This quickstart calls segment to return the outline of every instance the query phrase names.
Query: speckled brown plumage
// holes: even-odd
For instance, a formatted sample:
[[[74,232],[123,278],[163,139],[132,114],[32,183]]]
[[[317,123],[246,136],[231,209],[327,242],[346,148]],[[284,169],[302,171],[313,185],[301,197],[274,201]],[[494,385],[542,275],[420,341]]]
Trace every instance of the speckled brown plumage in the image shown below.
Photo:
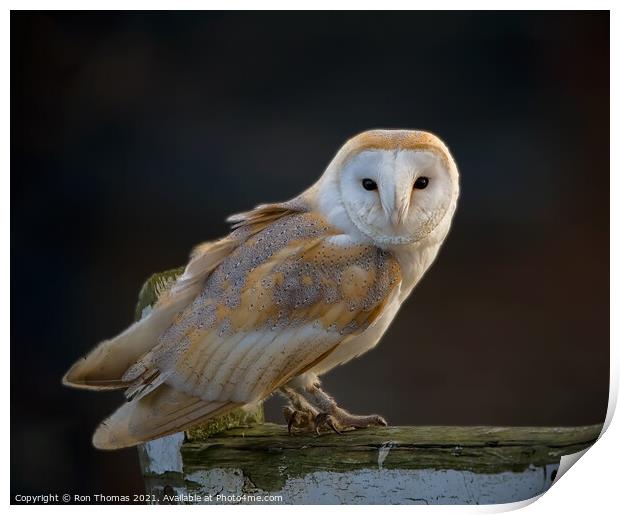
[[[399,279],[398,265],[390,253],[369,245],[341,246],[329,240],[334,231],[315,214],[299,213],[285,216],[251,237],[238,247],[216,268],[192,303],[179,313],[173,323],[160,337],[159,344],[123,375],[126,382],[138,381],[129,388],[133,396],[153,380],[164,381],[180,390],[206,400],[233,400],[239,402],[252,402],[263,397],[294,373],[349,335],[363,331],[374,319]],[[285,343],[278,336],[287,332],[292,336]],[[254,372],[248,376],[247,369],[251,363]],[[245,371],[244,380],[240,381],[241,371]],[[307,345],[309,337],[314,345]]]

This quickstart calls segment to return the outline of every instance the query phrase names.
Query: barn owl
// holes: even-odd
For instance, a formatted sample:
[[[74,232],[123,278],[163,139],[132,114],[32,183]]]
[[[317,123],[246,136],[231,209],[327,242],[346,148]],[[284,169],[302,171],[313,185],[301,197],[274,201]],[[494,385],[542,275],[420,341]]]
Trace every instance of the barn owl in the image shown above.
[[[456,164],[444,143],[432,133],[409,130],[370,130],[351,138],[337,153],[317,182],[297,197],[282,203],[264,204],[228,219],[233,225],[229,236],[197,246],[181,276],[160,297],[150,313],[113,339],[104,341],[72,366],[63,379],[64,385],[93,390],[125,389],[126,402],[97,428],[92,439],[95,447],[107,450],[128,447],[176,432],[242,406],[257,403],[277,391],[290,400],[283,411],[290,430],[341,430],[387,424],[381,415],[356,416],[343,409],[323,390],[318,376],[368,351],[378,343],[402,304],[434,260],[450,228],[459,193],[459,178]]]

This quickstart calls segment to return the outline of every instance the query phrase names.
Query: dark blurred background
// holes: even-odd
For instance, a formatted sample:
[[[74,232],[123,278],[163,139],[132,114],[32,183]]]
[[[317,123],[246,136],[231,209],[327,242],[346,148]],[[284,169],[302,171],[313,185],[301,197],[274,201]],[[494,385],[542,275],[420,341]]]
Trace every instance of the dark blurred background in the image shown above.
[[[574,425],[602,422],[606,414],[609,364],[609,13],[205,13],[13,13],[11,19],[11,494],[72,493],[129,494],[144,491],[135,450],[106,453],[90,448],[93,428],[121,402],[121,394],[96,394],[62,388],[60,378],[70,364],[101,340],[114,335],[131,323],[138,291],[149,274],[182,265],[194,244],[226,234],[225,216],[263,202],[289,199],[313,183],[345,139],[367,128],[421,128],[435,132],[448,143],[461,169],[462,194],[452,231],[436,263],[404,307],[377,349],[324,377],[327,390],[352,412],[381,412],[391,424]],[[280,399],[268,401],[269,418],[279,420]]]

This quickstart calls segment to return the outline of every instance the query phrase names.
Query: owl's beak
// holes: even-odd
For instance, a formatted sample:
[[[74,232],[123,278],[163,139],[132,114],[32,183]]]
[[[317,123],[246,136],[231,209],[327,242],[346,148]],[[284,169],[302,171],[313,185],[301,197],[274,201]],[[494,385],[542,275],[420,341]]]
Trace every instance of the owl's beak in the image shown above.
[[[410,188],[406,188],[399,194],[397,191],[393,209],[391,215],[391,222],[394,227],[402,225],[405,219],[409,209],[411,198],[410,192]]]

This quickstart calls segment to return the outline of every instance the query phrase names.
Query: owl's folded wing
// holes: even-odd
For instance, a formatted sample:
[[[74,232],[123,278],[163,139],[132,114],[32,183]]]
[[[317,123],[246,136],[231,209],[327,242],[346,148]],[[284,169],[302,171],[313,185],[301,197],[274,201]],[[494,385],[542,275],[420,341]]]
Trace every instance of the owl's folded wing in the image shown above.
[[[342,246],[332,237],[295,241],[248,273],[242,286],[230,284],[222,296],[209,296],[208,289],[179,317],[158,346],[125,375],[125,379],[132,380],[158,375],[155,383],[165,383],[174,388],[207,401],[229,401],[247,403],[261,399],[295,376],[310,368],[334,350],[344,340],[362,332],[380,316],[392,292],[400,282],[399,266],[390,255],[372,246],[360,245]],[[140,380],[128,393],[139,392]]]
[[[123,381],[132,386],[126,391],[131,401],[103,424],[105,440],[118,437],[118,427],[131,427],[133,443],[187,427],[198,420],[222,413],[237,406],[261,400],[294,377],[312,368],[346,340],[362,332],[379,318],[400,283],[400,269],[391,255],[373,246],[342,244],[338,235],[300,240],[291,243],[248,272],[243,279],[227,284],[225,278],[220,278],[224,289],[216,294],[207,287],[177,318],[158,345],[125,373]],[[182,403],[169,403],[170,396],[185,399]],[[183,415],[179,418],[174,410]]]

